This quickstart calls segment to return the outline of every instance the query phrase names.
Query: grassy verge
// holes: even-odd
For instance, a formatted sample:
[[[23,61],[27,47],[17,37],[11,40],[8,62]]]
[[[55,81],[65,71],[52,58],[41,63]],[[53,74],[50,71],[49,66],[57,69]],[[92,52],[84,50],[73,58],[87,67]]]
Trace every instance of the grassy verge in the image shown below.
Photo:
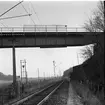
[[[94,95],[93,94],[86,85],[81,84],[75,81],[70,82],[72,83],[73,88],[76,92],[81,98],[81,103],[82,101],[83,105],[103,105],[98,98]]]

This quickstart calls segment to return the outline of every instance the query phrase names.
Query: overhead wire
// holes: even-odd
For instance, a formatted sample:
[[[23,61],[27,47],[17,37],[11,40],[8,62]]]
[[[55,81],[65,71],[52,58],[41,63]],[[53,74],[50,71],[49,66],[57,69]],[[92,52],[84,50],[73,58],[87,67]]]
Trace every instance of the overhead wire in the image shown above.
[[[23,2],[23,0],[18,3],[10,8],[0,15],[0,17],[1,17],[7,13]],[[8,28],[9,31],[9,27],[3,24],[3,23],[1,23],[5,28]],[[1,19],[1,18],[0,19]]]
[[[33,8],[33,4],[30,2],[31,5],[33,9],[34,13],[37,17],[37,18],[41,24],[42,24],[39,18],[39,17],[36,12],[34,6]]]
[[[26,14],[24,15],[14,16],[2,18],[0,18],[0,20],[2,20],[14,18],[22,17],[27,16],[31,16],[33,14]]]
[[[7,28],[9,31],[11,31],[9,30],[10,28],[8,26],[3,23],[0,22],[2,24],[2,26],[4,26],[4,28]],[[2,28],[3,28],[3,27]]]
[[[22,1],[18,3],[6,11],[0,15],[0,18],[2,16],[13,9],[14,8],[23,2],[24,1]]]
[[[27,14],[28,12],[24,6],[25,5],[21,4],[23,8],[26,12]],[[35,26],[36,24],[32,18],[33,17],[29,16],[31,20],[34,24]]]
[[[0,22],[2,25],[2,26],[7,27],[7,26]]]

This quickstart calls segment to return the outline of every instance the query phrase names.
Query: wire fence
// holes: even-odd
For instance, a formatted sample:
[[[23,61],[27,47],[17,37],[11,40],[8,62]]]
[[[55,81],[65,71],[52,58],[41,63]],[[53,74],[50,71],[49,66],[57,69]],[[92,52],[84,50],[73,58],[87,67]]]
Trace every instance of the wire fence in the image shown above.
[[[86,30],[82,27],[67,27],[67,25],[25,25],[22,27],[0,27],[0,30],[1,34],[3,32],[86,32]]]

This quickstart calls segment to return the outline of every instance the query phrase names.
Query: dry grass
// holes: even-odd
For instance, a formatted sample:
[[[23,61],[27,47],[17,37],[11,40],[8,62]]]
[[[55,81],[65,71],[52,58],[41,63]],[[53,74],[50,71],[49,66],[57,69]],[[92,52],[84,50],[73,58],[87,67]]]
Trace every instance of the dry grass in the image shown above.
[[[102,105],[99,99],[94,95],[92,93],[87,87],[87,86],[81,84],[77,82],[72,81],[74,82],[72,82],[73,87],[78,95],[81,97],[81,102],[85,105]]]
[[[5,87],[3,86],[7,86],[13,82],[11,81],[6,81],[0,80],[0,88]]]

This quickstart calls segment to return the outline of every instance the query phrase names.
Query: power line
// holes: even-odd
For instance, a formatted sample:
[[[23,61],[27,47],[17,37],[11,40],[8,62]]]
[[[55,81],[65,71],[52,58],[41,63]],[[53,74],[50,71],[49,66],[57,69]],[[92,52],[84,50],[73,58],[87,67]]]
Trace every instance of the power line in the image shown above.
[[[8,27],[2,23],[1,23],[4,27]]]
[[[0,18],[2,16],[14,8],[23,2],[24,1],[22,1],[18,3],[6,11],[0,15]]]
[[[39,17],[36,12],[34,6],[33,8],[33,4],[30,2],[31,5],[33,9],[34,13],[37,17],[37,18],[41,24],[42,24],[39,18]]]
[[[23,17],[27,16],[31,16],[33,14],[26,14],[24,15],[14,16],[10,17],[0,18],[0,20],[2,20],[14,18]]]
[[[9,30],[9,27],[6,25],[2,23],[1,22],[2,26],[3,26]],[[1,29],[2,29],[2,28],[1,27]]]
[[[24,6],[25,5],[21,4],[26,13],[28,13],[28,12]],[[34,24],[35,26],[35,23],[31,16],[30,17],[31,20]]]
[[[23,5],[24,4],[21,4],[24,9],[28,15],[28,11],[26,9]]]

